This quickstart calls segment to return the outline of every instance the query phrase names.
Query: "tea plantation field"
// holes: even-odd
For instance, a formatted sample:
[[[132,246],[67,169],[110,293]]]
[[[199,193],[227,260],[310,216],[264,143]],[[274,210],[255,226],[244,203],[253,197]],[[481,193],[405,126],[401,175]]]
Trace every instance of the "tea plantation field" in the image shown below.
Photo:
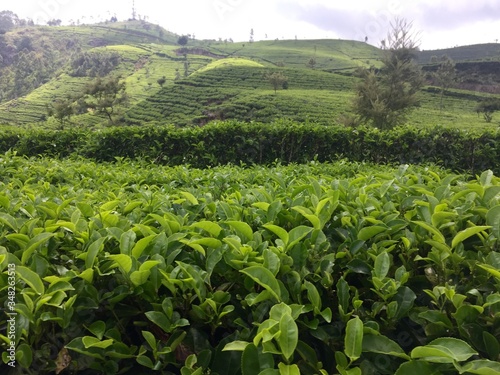
[[[255,374],[405,374],[500,374],[500,179],[488,170],[476,176],[454,174],[437,167],[385,166],[346,162],[241,167],[229,165],[204,169],[158,166],[139,160],[118,159],[113,163],[98,163],[84,159],[26,158],[7,152],[0,157],[0,303],[5,312],[0,318],[2,357],[1,373],[56,374]],[[9,358],[10,348],[15,348],[15,358]]]

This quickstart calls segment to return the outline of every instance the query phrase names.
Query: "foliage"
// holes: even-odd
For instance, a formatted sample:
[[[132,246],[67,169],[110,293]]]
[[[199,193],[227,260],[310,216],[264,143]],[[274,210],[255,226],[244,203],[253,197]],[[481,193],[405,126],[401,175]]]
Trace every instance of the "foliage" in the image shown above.
[[[1,157],[0,172],[0,299],[2,306],[6,305],[8,264],[16,265],[16,330],[17,364],[27,373],[46,374],[58,371],[110,374],[132,372],[247,374],[432,374],[491,374],[499,372],[499,291],[500,180],[489,170],[474,178],[452,174],[438,168],[384,167],[342,162],[338,163],[245,168],[230,166],[200,170],[187,167],[158,167],[145,162],[116,159],[114,164],[97,164],[88,160],[25,158],[8,153]],[[1,316],[0,325],[5,327],[7,318]],[[2,348],[7,344],[2,332]]]
[[[366,127],[352,128],[316,125],[311,123],[301,124],[283,120],[271,124],[255,123],[244,123],[235,121],[213,122],[203,127],[183,128],[156,125],[135,127],[108,128],[96,131],[72,128],[62,131],[35,130],[27,131],[12,129],[0,131],[0,152],[12,149],[26,156],[44,155],[57,156],[79,155],[101,161],[113,161],[115,157],[144,158],[164,164],[175,165],[186,163],[198,167],[212,166],[229,163],[268,164],[278,161],[285,163],[303,163],[311,160],[332,161],[344,158],[354,161],[364,161],[378,163],[436,163],[456,171],[466,171],[473,174],[488,168],[500,174],[499,132],[470,132],[436,127],[432,129],[420,129],[401,127],[386,131]]]
[[[178,44],[182,46],[183,46],[187,45],[189,41],[189,37],[187,35],[183,35],[178,38],[177,43]]]
[[[69,121],[71,116],[75,114],[74,100],[70,98],[65,100],[58,100],[53,103],[49,106],[47,106],[47,112],[48,116],[53,116],[59,121],[60,125],[60,129],[63,129],[65,120]]]
[[[5,33],[11,30],[15,27],[19,20],[17,15],[11,11],[6,10],[2,10],[1,12],[0,10],[0,35]]]
[[[356,97],[354,103],[354,110],[364,122],[369,122],[381,129],[389,129],[406,122],[408,112],[413,108],[418,105],[417,94],[423,83],[420,69],[414,60],[416,55],[417,47],[411,28],[411,24],[402,19],[397,19],[388,35],[388,39],[382,60],[382,69],[360,69],[361,80],[356,89]]]
[[[487,122],[491,122],[492,121],[493,113],[499,110],[500,110],[500,100],[496,98],[490,98],[485,100],[484,100],[479,103],[476,108],[476,113],[477,111],[478,115],[482,113],[484,118]]]
[[[74,57],[70,63],[70,70],[69,75],[75,77],[103,77],[109,74],[117,67],[120,62],[121,58],[120,54],[116,52],[97,51],[81,52]]]
[[[272,86],[276,95],[277,91],[280,87],[284,88],[285,83],[288,83],[288,77],[287,77],[283,74],[284,73],[280,71],[278,72],[274,72],[266,74],[266,78]]]
[[[125,82],[120,79],[122,78],[118,76],[116,77],[109,77],[104,79],[99,77],[87,86],[85,93],[88,98],[84,103],[86,107],[92,109],[98,114],[103,114],[108,118],[110,123],[113,123],[113,117],[116,113],[118,106],[123,105],[128,101],[128,97],[125,91]]]

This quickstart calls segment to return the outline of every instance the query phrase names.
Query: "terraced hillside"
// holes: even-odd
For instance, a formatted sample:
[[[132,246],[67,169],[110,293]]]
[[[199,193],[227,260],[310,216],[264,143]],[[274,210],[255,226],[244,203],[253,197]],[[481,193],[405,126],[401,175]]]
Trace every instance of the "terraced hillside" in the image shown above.
[[[26,77],[16,77],[14,61],[4,59],[3,74],[0,78],[0,88],[7,92],[9,78],[13,83],[17,79],[29,84],[21,89],[27,92],[12,99],[0,99],[0,123],[16,125],[34,124],[46,127],[58,127],[63,125],[48,115],[47,107],[58,101],[71,98],[77,111],[67,123],[71,126],[93,127],[109,125],[106,118],[78,107],[78,101],[87,85],[96,77],[91,74],[75,75],[71,68],[83,53],[87,56],[111,55],[116,57],[117,63],[106,75],[120,75],[125,83],[128,103],[116,109],[119,124],[170,123],[178,126],[201,125],[213,120],[234,119],[245,121],[269,122],[282,118],[326,124],[344,124],[351,113],[351,105],[356,79],[352,74],[357,67],[379,66],[381,50],[362,42],[339,40],[280,40],[240,43],[189,40],[187,46],[182,47],[177,44],[178,35],[166,31],[158,26],[139,21],[131,21],[86,26],[25,28],[6,35],[5,41],[18,49],[24,44],[33,49],[24,59],[37,56],[39,65],[45,67],[41,76],[34,73]],[[439,51],[421,51],[420,61],[427,63],[431,56],[447,54],[457,61],[457,69],[464,66],[468,81],[462,80],[460,88],[466,90],[448,90],[441,109],[438,89],[426,87],[421,94],[421,107],[412,113],[409,121],[416,126],[447,126],[465,128],[497,128],[497,122],[487,123],[474,112],[478,102],[495,92],[496,82],[490,71],[497,64],[498,44],[489,44],[482,46],[471,46]],[[282,72],[286,79],[276,92],[266,76],[274,72]],[[61,46],[57,54],[41,54],[42,46]],[[436,68],[435,63],[426,68],[429,72]],[[54,61],[50,69],[46,67],[48,61]],[[486,73],[476,67],[488,67]],[[467,73],[471,69],[476,69],[474,75]]]

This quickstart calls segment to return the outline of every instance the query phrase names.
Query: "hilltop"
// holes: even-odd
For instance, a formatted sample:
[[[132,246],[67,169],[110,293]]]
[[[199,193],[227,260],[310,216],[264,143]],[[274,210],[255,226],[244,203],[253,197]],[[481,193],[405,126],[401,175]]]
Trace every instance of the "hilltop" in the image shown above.
[[[60,126],[47,109],[62,100],[71,100],[78,112],[71,117],[68,126],[106,126],[106,119],[90,111],[77,106],[88,84],[100,76],[120,76],[126,87],[127,103],[116,109],[116,121],[123,124],[168,123],[180,126],[201,125],[213,120],[226,119],[268,122],[280,118],[324,124],[344,123],[350,112],[350,103],[357,78],[352,73],[359,67],[378,66],[382,51],[366,43],[346,40],[275,40],[240,43],[186,39],[187,45],[178,45],[181,36],[144,21],[128,21],[76,26],[34,26],[15,29],[0,37],[0,123],[16,125]],[[446,96],[444,111],[438,107],[438,91],[430,87],[424,88],[421,99],[422,105],[409,120],[417,126],[436,125],[467,127],[488,125],[474,113],[475,106],[490,93],[495,93],[500,76],[496,73],[500,58],[500,47],[494,44],[453,48],[449,50],[420,52],[419,61],[429,73],[437,68],[434,57],[446,54],[456,61],[459,74],[469,80],[463,80]],[[271,72],[282,72],[286,80],[276,93],[266,78]]]

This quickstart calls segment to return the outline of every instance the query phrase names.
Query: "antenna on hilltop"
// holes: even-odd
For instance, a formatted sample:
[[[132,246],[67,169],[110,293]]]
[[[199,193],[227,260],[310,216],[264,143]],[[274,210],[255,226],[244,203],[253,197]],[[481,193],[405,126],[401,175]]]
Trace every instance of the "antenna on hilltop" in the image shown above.
[[[132,19],[135,20],[136,20],[136,15],[135,0],[133,0],[132,3]]]

